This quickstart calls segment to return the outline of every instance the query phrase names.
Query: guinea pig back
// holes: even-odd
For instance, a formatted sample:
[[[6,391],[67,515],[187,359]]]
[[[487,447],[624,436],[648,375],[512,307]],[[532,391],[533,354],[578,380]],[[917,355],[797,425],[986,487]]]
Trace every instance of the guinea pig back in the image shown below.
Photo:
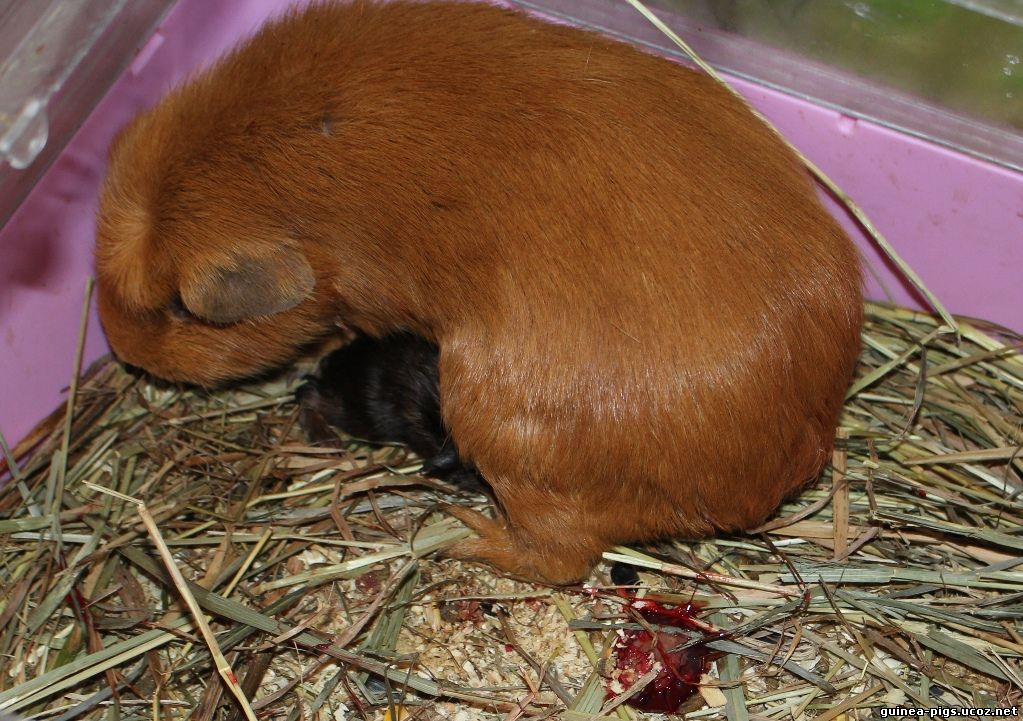
[[[858,349],[862,310],[859,266],[854,246],[819,204],[807,175],[781,141],[730,93],[700,73],[586,31],[543,23],[514,11],[467,3],[322,3],[282,17],[131,123],[113,146],[99,213],[96,256],[99,310],[111,345],[119,358],[170,379],[212,385],[286,365],[346,327],[371,336],[409,330],[439,347],[440,400],[444,423],[463,459],[490,483],[501,510],[495,521],[463,509],[453,511],[478,533],[453,551],[523,576],[562,583],[582,578],[602,551],[614,543],[746,529],[761,523],[786,496],[817,475],[825,461]]]

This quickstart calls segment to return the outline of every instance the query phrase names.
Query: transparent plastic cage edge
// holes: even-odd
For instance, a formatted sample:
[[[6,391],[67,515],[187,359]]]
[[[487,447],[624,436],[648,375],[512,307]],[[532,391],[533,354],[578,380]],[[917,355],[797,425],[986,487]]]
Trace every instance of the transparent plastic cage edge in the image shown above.
[[[644,0],[645,4],[694,48],[705,60],[728,73],[1018,171],[1023,170],[1023,0],[827,0]],[[671,54],[680,54],[672,42],[624,0],[512,0],[517,5]]]
[[[93,0],[89,2],[14,2],[0,12],[0,47],[11,47],[12,51],[0,65],[0,154],[15,170],[28,167],[46,144],[48,129],[46,111],[51,96],[56,93],[105,29],[125,5],[126,0]],[[20,37],[8,37],[27,23],[31,23],[31,29]],[[38,16],[26,18],[30,13]]]
[[[2,225],[127,65],[176,0],[0,0],[0,221]]]

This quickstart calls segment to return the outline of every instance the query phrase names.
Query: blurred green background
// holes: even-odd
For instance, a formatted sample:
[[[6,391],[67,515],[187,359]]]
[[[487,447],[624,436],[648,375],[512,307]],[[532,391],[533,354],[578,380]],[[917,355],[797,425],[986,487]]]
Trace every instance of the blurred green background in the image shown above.
[[[1023,131],[1023,0],[978,0],[960,5],[942,0],[654,0],[651,5],[686,15],[698,22],[850,71],[855,74],[920,97],[958,113],[984,119],[996,125]]]

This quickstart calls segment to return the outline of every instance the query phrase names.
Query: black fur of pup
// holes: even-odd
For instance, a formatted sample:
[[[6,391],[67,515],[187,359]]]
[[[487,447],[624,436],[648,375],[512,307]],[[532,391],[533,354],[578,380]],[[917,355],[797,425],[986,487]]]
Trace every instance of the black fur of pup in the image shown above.
[[[327,442],[335,438],[330,425],[353,437],[373,443],[399,443],[407,446],[424,460],[422,474],[459,481],[475,478],[475,471],[461,462],[441,418],[439,398],[438,350],[434,345],[411,333],[394,333],[379,339],[361,336],[323,358],[316,372],[297,393],[300,409],[300,425],[314,442]]]

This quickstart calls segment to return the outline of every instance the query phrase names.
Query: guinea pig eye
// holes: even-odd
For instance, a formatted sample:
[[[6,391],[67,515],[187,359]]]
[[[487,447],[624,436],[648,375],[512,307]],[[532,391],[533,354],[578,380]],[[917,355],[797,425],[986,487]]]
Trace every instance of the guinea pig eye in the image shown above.
[[[166,306],[166,310],[171,317],[182,322],[192,322],[197,320],[196,316],[189,311],[185,306],[180,295],[174,295]]]

